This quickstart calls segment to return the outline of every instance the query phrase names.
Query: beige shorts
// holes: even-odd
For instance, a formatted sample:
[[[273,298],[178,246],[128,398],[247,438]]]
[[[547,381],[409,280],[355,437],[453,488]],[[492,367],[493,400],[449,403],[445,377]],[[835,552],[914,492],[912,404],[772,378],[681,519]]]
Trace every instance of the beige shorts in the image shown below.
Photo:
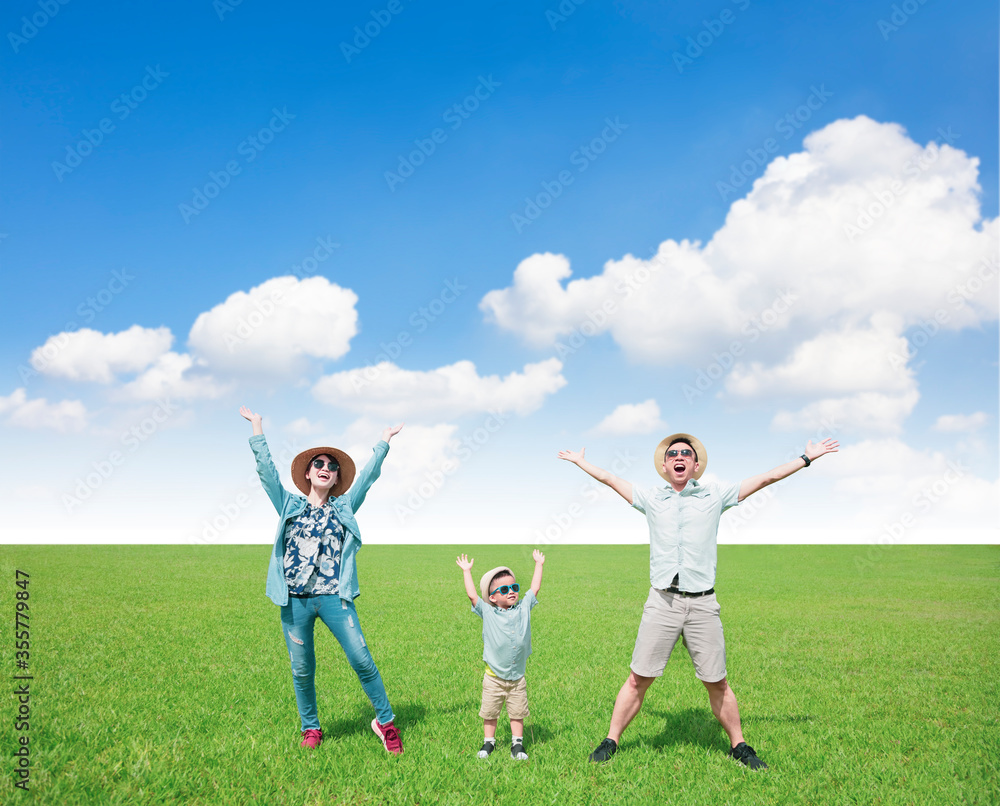
[[[495,677],[484,673],[482,701],[482,705],[479,716],[484,719],[490,720],[499,718],[504,702],[506,702],[508,715],[510,719],[522,720],[529,715],[525,677],[510,681]]]
[[[662,675],[677,640],[682,638],[694,664],[697,678],[705,682],[717,682],[726,677],[725,643],[720,616],[720,606],[714,593],[699,597],[687,597],[651,588],[643,612],[630,667],[635,674],[646,677],[658,677]]]

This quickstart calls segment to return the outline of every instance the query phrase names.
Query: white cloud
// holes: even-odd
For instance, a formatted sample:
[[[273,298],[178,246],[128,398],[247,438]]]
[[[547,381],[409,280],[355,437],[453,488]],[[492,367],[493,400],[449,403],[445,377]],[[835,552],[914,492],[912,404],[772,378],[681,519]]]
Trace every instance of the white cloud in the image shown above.
[[[984,426],[989,421],[989,416],[984,412],[978,412],[968,415],[942,415],[938,417],[933,426],[934,430],[947,433],[966,432],[975,432]]]
[[[623,404],[618,406],[593,429],[591,433],[598,435],[621,436],[639,434],[646,434],[665,428],[665,424],[660,417],[660,409],[654,398],[635,404]]]
[[[323,432],[324,426],[320,423],[315,423],[311,421],[306,417],[301,417],[292,421],[285,426],[283,430],[290,435],[296,437],[311,437]]]
[[[562,363],[555,358],[526,366],[523,373],[512,372],[503,378],[497,375],[480,377],[472,361],[461,361],[429,371],[405,370],[387,361],[375,366],[350,370],[322,377],[313,388],[313,394],[321,402],[373,416],[396,420],[455,417],[470,413],[496,410],[524,415],[536,410],[543,404],[545,398],[565,386],[567,380],[561,375]]]
[[[217,398],[227,391],[228,387],[218,382],[195,365],[195,361],[190,355],[168,352],[158,358],[155,364],[130,383],[126,384],[122,389],[123,396],[139,400],[150,400],[174,397],[185,399],[204,398]]]
[[[84,404],[78,400],[64,400],[57,403],[50,403],[44,398],[28,399],[24,388],[18,388],[8,397],[0,397],[0,416],[4,416],[7,424],[12,426],[30,429],[47,429],[65,433],[81,432],[87,426],[87,414]]]
[[[845,447],[816,467],[836,479],[833,492],[847,496],[853,503],[849,519],[867,531],[879,533],[893,542],[906,542],[915,531],[939,530],[941,543],[952,542],[962,529],[996,529],[1000,524],[997,502],[1000,498],[1000,481],[990,481],[975,475],[962,458],[930,450],[916,450],[894,438],[866,441]]]
[[[170,348],[174,336],[167,327],[152,329],[134,325],[127,330],[108,334],[85,328],[72,332],[63,332],[49,338],[44,344],[32,351],[31,366],[44,374],[67,378],[71,380],[111,383],[119,373],[141,372]]]
[[[815,338],[798,344],[783,363],[770,367],[757,362],[735,365],[725,383],[726,391],[735,396],[749,397],[767,394],[839,393],[865,391],[875,391],[895,393],[908,391],[914,387],[913,371],[906,366],[908,355],[906,339],[900,334],[902,320],[895,315],[874,315],[869,327],[846,326],[838,330],[820,333]]]
[[[193,353],[215,372],[284,375],[302,371],[306,359],[337,359],[348,353],[350,341],[357,332],[356,294],[321,277],[299,280],[290,275],[271,279],[245,292],[238,291],[210,310],[198,316],[189,334],[189,345]]]
[[[895,395],[878,392],[862,392],[851,396],[836,398],[826,398],[809,404],[797,412],[779,411],[772,420],[772,428],[782,431],[800,431],[832,433],[837,434],[845,431],[881,434],[897,434],[901,432],[904,420],[911,414],[920,396],[915,388]]]
[[[488,292],[480,303],[487,318],[536,346],[547,345],[590,320],[592,329],[608,332],[630,358],[650,363],[684,362],[696,366],[736,342],[740,351],[768,358],[792,345],[887,314],[898,319],[897,335],[928,322],[933,328],[956,329],[995,320],[998,314],[997,272],[998,222],[982,220],[979,199],[978,160],[949,145],[917,145],[897,124],[880,124],[864,116],[835,122],[805,138],[804,151],[772,161],[746,198],[735,202],[725,223],[708,243],[665,241],[653,259],[645,261],[629,256],[607,263],[599,275],[562,284],[571,276],[568,261],[560,255],[534,254],[517,266],[511,287]]]

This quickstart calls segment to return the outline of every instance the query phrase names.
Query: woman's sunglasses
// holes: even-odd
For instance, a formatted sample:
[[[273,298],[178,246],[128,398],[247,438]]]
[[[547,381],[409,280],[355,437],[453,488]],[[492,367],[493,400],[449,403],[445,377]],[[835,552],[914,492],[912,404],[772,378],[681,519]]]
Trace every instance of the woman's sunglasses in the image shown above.
[[[516,593],[520,590],[518,582],[510,585],[505,585],[499,586],[496,590],[492,591],[490,595],[495,595],[493,594],[499,593],[502,595],[507,595],[509,591]]]
[[[335,460],[331,460],[327,463],[321,458],[313,459],[312,467],[318,470],[322,470],[327,467],[331,472],[339,470],[339,465]]]

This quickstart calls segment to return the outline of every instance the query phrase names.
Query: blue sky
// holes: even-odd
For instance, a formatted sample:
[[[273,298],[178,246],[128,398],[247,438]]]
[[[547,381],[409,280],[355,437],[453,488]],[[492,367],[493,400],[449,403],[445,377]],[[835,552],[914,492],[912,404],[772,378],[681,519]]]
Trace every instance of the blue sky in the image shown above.
[[[738,481],[801,453],[807,440],[833,435],[843,449],[726,516],[721,539],[730,542],[995,542],[997,534],[997,12],[995,4],[779,2],[489,4],[186,2],[152,5],[17,2],[4,12],[1,257],[10,303],[1,322],[0,436],[7,459],[2,496],[12,542],[267,542],[275,517],[256,490],[241,403],[260,411],[275,454],[332,442],[362,461],[388,421],[406,421],[360,519],[371,542],[642,542],[644,521],[555,454],[586,445],[588,458],[640,484],[655,484],[651,453],[662,435],[681,430],[698,434],[710,451],[709,477]]]

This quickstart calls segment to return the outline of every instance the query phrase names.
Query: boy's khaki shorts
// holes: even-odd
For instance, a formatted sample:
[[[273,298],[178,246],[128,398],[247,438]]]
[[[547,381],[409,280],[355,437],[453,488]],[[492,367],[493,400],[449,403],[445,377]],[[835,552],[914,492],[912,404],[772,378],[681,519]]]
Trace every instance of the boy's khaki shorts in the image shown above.
[[[677,640],[682,637],[693,662],[697,677],[704,682],[717,682],[726,677],[726,663],[725,644],[720,615],[720,606],[714,593],[699,597],[685,597],[651,588],[639,627],[630,667],[637,675],[656,678],[662,675]]]
[[[510,681],[495,677],[484,673],[483,686],[482,705],[478,716],[487,720],[497,719],[506,700],[509,719],[522,720],[529,715],[526,687],[526,680],[524,676],[515,681]]]

